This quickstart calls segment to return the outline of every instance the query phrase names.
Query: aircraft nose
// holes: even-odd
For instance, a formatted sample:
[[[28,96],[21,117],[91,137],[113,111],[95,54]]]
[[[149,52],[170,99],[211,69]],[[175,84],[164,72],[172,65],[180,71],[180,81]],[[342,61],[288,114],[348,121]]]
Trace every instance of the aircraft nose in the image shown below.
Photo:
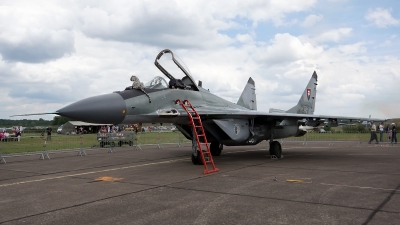
[[[121,95],[115,93],[110,94],[106,94],[87,98],[71,104],[57,111],[57,114],[66,117],[76,120],[92,123],[109,124],[119,124],[124,120],[126,111],[126,105],[124,100]]]

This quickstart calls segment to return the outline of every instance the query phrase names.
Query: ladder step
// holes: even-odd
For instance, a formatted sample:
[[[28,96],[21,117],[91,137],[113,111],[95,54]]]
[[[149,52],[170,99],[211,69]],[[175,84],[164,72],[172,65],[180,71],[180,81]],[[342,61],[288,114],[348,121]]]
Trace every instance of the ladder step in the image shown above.
[[[219,169],[215,167],[209,147],[207,141],[203,126],[202,125],[201,119],[195,109],[188,100],[181,101],[179,99],[174,102],[179,102],[182,107],[187,113],[190,120],[188,123],[192,128],[193,130],[193,134],[195,135],[197,144],[200,152],[200,157],[201,157],[204,164],[205,170],[204,168],[203,174],[207,174],[220,171],[219,170]],[[213,167],[211,168],[209,170],[209,167]]]
[[[212,170],[205,170],[204,169],[203,174],[208,174],[216,172],[220,171],[218,170],[220,169],[216,168]]]

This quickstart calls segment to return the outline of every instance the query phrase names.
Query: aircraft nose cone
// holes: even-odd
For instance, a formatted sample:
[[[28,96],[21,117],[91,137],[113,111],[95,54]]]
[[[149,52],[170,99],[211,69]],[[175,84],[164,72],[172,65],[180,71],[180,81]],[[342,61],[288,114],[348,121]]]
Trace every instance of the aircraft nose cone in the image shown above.
[[[108,94],[97,96],[87,98],[71,104],[57,111],[59,115],[80,121],[92,123],[109,124],[118,124],[122,122],[125,118],[126,106],[124,99],[120,95],[116,93],[111,93],[113,94]]]

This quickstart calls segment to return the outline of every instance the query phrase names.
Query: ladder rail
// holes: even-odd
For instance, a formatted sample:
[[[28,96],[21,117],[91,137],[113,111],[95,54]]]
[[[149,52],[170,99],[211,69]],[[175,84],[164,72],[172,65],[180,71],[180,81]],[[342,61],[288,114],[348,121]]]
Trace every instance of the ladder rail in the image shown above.
[[[180,101],[182,100],[178,99],[174,103],[179,103],[186,112],[188,114],[189,120],[189,125],[192,126],[193,132],[193,134],[195,137],[198,149],[199,150],[201,159],[205,168],[203,174],[207,174],[219,171],[219,169],[215,167],[214,161],[213,161],[209,146],[207,139],[201,119],[201,118],[197,112],[188,100]],[[211,165],[212,169],[208,168],[207,164]],[[205,149],[204,151],[201,144],[205,145]],[[199,137],[202,137],[202,143],[201,141]],[[206,161],[205,156],[205,154],[207,159]],[[187,109],[190,108],[190,110]]]

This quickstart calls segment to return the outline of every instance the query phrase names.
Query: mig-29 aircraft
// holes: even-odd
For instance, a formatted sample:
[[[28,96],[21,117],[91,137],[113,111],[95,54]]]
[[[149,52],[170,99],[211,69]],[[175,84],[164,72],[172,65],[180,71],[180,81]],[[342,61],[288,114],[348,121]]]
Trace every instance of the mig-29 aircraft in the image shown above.
[[[297,105],[286,111],[282,110],[272,109],[268,112],[257,112],[257,106],[254,80],[250,77],[237,103],[235,104],[217,96],[202,87],[201,82],[197,85],[189,71],[181,60],[173,54],[171,50],[165,49],[158,54],[155,60],[156,67],[164,74],[167,79],[157,76],[145,85],[139,81],[137,77],[132,76],[133,85],[122,91],[87,98],[69,105],[50,114],[56,114],[76,120],[92,123],[111,124],[156,123],[173,123],[187,139],[195,141],[191,125],[188,124],[190,118],[181,105],[177,104],[177,100],[188,100],[201,118],[207,140],[210,144],[210,151],[213,156],[219,156],[224,146],[255,145],[264,140],[269,140],[269,151],[271,156],[282,157],[282,148],[280,142],[275,140],[293,136],[302,136],[308,131],[298,127],[301,125],[312,128],[320,125],[333,126],[338,126],[338,120],[343,119],[358,121],[383,121],[378,119],[336,116],[314,115],[316,96],[317,74],[314,72]],[[196,145],[192,144],[192,160],[193,164],[201,164],[199,154]],[[161,59],[166,60],[174,66],[173,70],[168,70],[160,64]]]

